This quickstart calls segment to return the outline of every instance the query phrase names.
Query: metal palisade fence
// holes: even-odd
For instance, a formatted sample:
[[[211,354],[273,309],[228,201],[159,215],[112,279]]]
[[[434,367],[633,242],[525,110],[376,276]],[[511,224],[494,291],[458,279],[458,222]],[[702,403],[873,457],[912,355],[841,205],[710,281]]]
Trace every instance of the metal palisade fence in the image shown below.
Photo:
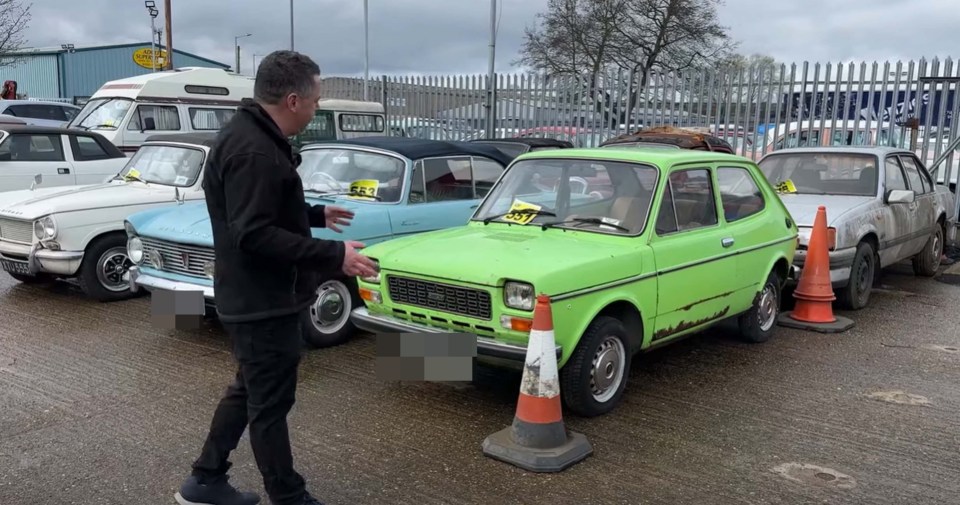
[[[491,90],[487,76],[384,76],[368,81],[367,98],[385,105],[391,134],[433,138],[459,139],[522,136],[549,136],[570,140],[577,146],[592,147],[609,138],[645,127],[667,125],[699,129],[721,137],[733,144],[739,154],[755,160],[776,149],[809,145],[885,145],[912,148],[941,181],[955,182],[960,153],[956,149],[958,134],[952,123],[960,103],[955,97],[960,79],[960,65],[948,58],[905,62],[863,63],[814,63],[677,71],[652,71],[646,76],[621,70],[602,72],[595,76],[549,76],[541,74],[498,74]],[[363,78],[329,77],[325,79],[325,97],[360,100],[365,96]],[[492,115],[497,129],[489,136],[484,130],[488,115]]]

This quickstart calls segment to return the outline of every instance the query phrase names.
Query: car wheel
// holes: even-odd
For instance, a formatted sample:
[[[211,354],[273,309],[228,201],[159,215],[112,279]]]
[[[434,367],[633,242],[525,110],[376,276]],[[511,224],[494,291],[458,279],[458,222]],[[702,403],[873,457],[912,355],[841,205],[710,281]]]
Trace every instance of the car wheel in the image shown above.
[[[872,245],[868,242],[861,242],[857,247],[848,284],[837,294],[839,304],[844,308],[851,310],[859,310],[867,306],[875,278],[875,270],[877,266],[875,252]]]
[[[606,316],[600,316],[595,319],[585,331],[571,357],[560,371],[561,391],[565,403],[572,412],[583,417],[592,417],[608,413],[618,404],[625,389],[631,362],[627,333],[622,323],[617,319]]]
[[[308,309],[302,315],[303,338],[309,347],[320,348],[335,346],[343,343],[357,330],[350,320],[350,314],[355,307],[362,302],[359,296],[355,279],[331,279],[321,284],[317,291],[317,297]]]
[[[921,252],[915,256],[912,260],[913,269],[916,275],[920,276],[931,277],[935,276],[939,269],[941,262],[943,251],[943,229],[938,223],[935,231],[931,236]]]
[[[49,275],[41,273],[34,275],[28,275],[8,272],[10,276],[21,283],[33,285],[44,284],[49,284],[55,281],[55,278]]]
[[[133,263],[127,256],[126,239],[122,234],[110,234],[96,239],[88,246],[81,264],[78,279],[82,291],[88,296],[102,302],[116,301],[131,298],[136,295],[129,290],[129,282],[122,279]]]
[[[771,272],[765,282],[762,289],[757,295],[751,308],[739,317],[739,325],[741,337],[744,341],[752,343],[761,343],[769,340],[775,331],[780,310],[780,305],[782,284],[776,272]]]

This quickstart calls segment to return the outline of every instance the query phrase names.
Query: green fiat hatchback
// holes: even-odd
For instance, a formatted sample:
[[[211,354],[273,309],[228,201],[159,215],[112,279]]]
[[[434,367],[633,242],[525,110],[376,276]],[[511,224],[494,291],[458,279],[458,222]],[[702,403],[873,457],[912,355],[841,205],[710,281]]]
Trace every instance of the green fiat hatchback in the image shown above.
[[[634,354],[664,345],[734,317],[745,341],[766,342],[775,331],[781,292],[796,250],[798,229],[776,193],[755,164],[746,158],[722,153],[685,150],[608,148],[543,151],[521,155],[510,165],[464,226],[392,240],[369,247],[362,252],[378,261],[381,270],[376,277],[358,279],[364,305],[351,313],[356,327],[374,333],[468,333],[477,336],[478,362],[523,366],[536,296],[543,293],[551,298],[562,397],[567,408],[584,417],[608,413],[622,398]]]

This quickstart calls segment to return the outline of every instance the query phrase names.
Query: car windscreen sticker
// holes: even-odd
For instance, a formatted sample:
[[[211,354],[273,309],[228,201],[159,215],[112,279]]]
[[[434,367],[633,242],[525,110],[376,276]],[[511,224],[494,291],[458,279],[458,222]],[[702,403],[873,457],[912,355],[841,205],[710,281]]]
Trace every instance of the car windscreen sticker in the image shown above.
[[[180,175],[175,178],[175,180],[174,184],[179,185],[185,185],[189,179],[185,176]]]
[[[140,179],[140,172],[135,168],[130,168],[126,174],[125,173],[125,178],[133,180]]]
[[[537,216],[537,212],[543,207],[537,205],[521,201],[522,200],[514,200],[507,214],[501,218],[505,221],[525,225],[532,221]]]
[[[349,191],[350,196],[369,198],[374,198],[377,196],[380,182],[375,179],[363,179],[354,181],[350,184]]]
[[[776,186],[777,192],[781,194],[788,193],[796,193],[797,189],[793,182],[789,179],[782,182]]]

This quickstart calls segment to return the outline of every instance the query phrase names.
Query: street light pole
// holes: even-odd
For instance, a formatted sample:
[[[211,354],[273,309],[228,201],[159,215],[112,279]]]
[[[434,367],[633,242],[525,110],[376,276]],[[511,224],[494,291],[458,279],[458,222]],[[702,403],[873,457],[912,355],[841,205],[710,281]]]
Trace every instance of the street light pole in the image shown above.
[[[235,36],[235,50],[236,68],[236,72],[239,76],[241,74],[240,65],[240,48],[238,42],[239,38],[247,37],[253,35],[249,33],[244,35]]]
[[[158,33],[155,24],[155,20],[159,13],[153,0],[146,0],[144,3],[151,18],[151,42],[152,72],[157,72],[156,46],[154,36]]]
[[[368,100],[369,72],[369,44],[368,21],[368,0],[364,0],[364,48],[365,68],[364,77],[363,96],[365,101]]]
[[[294,4],[293,0],[290,0],[290,50],[293,51],[294,49]]]
[[[495,56],[496,34],[496,18],[497,0],[491,0],[490,23],[490,44],[488,86],[488,93],[487,129],[486,127],[487,138],[494,138],[494,132],[496,108],[495,97]]]

